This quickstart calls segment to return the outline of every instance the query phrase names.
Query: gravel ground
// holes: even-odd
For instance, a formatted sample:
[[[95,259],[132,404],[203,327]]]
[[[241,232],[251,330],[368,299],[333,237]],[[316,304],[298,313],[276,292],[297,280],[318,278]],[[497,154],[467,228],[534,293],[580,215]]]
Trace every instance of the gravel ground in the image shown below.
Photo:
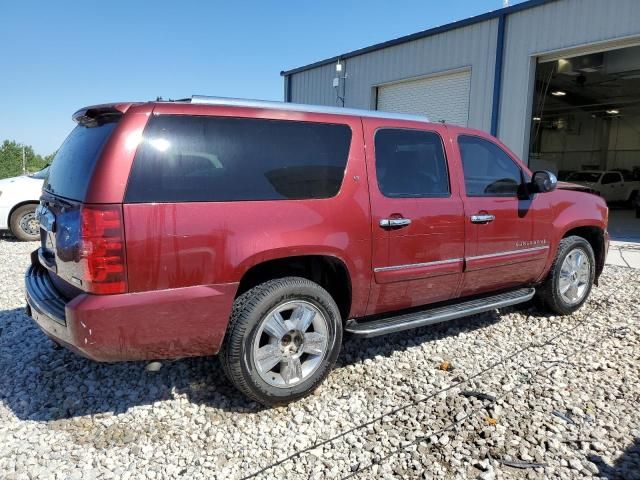
[[[159,372],[146,372],[144,363],[96,364],[64,350],[57,350],[23,313],[23,273],[34,245],[0,240],[0,479],[176,478],[392,478],[521,479],[590,477],[640,479],[640,332],[640,271],[608,266],[589,302],[571,317],[552,317],[530,305],[488,313],[438,326],[371,340],[347,339],[337,367],[314,395],[286,407],[265,409],[237,394],[224,377],[214,358],[190,359],[165,363]]]

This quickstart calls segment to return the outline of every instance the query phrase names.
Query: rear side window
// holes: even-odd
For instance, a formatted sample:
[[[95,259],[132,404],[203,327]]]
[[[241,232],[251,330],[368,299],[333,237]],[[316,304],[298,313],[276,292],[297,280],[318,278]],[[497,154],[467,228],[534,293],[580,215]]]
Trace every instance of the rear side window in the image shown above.
[[[53,194],[70,199],[81,201],[85,199],[92,172],[104,146],[117,124],[116,120],[96,126],[87,126],[79,125],[71,132],[55,155],[44,182],[44,189]]]
[[[468,196],[517,196],[523,181],[521,170],[506,152],[493,142],[474,136],[458,136],[458,142],[461,155],[465,181],[466,192]]]
[[[130,203],[300,199],[327,198],[337,195],[342,183],[351,141],[351,130],[347,125],[225,117],[161,115],[152,118],[144,133],[144,140],[138,149],[127,188],[126,201]]]
[[[603,177],[601,182],[603,185],[606,184],[610,184],[615,183],[623,181],[622,180],[621,174],[617,173],[605,173]]]
[[[394,198],[440,197],[449,195],[449,182],[446,162],[441,137],[436,133],[417,130],[399,129],[388,129],[378,130],[375,135],[375,145],[376,171],[379,189],[384,196]]]

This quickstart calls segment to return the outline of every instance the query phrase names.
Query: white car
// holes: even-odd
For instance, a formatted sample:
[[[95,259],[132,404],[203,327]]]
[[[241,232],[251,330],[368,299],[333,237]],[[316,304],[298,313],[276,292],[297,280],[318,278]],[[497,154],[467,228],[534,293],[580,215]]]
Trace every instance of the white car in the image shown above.
[[[20,240],[27,241],[39,240],[39,226],[35,214],[35,210],[39,203],[44,179],[47,174],[49,166],[31,175],[8,178],[0,180],[0,230],[10,230],[12,234]]]
[[[591,188],[597,192],[608,202],[632,202],[640,189],[640,181],[626,180],[620,171],[605,171],[589,170],[587,171],[579,171],[570,173],[566,178],[567,182],[578,184]]]

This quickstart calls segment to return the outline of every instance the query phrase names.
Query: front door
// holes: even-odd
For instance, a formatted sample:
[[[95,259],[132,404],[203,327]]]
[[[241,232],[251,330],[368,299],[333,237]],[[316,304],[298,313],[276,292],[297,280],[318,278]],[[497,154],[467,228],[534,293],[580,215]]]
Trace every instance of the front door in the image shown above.
[[[607,172],[603,174],[601,181],[601,193],[607,202],[613,202],[626,200],[625,195],[625,188],[622,175],[618,172]]]
[[[382,128],[378,119],[363,119],[367,149],[367,158],[372,217],[374,278],[367,313],[371,314],[406,308],[449,299],[455,295],[460,284],[464,260],[464,234],[463,205],[456,182],[450,182],[448,165],[443,140],[448,138],[445,126],[424,125],[419,122],[408,128],[406,123],[400,124],[388,119]]]
[[[531,197],[524,192],[524,182],[528,180],[528,173],[504,150],[490,139],[471,135],[457,135],[457,141],[464,177],[464,200],[466,251],[464,279],[460,294],[464,296],[512,287],[535,281],[542,272],[548,255],[549,238],[534,238],[534,220],[538,203],[535,196]]]

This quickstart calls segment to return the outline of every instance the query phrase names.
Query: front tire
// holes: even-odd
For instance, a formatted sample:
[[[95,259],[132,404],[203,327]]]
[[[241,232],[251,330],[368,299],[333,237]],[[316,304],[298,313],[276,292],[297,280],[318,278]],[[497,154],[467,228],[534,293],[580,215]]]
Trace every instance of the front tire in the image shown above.
[[[562,315],[568,315],[579,309],[587,299],[592,288],[595,276],[595,257],[592,247],[584,238],[577,236],[570,236],[561,240],[553,263],[547,278],[538,290],[538,298],[553,312]]]
[[[15,209],[11,215],[9,225],[11,233],[17,238],[22,241],[35,241],[39,239],[39,225],[35,213],[37,205],[33,204],[26,204]]]
[[[342,339],[342,323],[338,307],[329,293],[316,283],[300,277],[287,277],[266,282],[251,289],[241,295],[235,300],[228,329],[219,356],[225,374],[238,390],[259,403],[270,406],[291,402],[309,394],[326,378],[334,364],[340,351]]]

